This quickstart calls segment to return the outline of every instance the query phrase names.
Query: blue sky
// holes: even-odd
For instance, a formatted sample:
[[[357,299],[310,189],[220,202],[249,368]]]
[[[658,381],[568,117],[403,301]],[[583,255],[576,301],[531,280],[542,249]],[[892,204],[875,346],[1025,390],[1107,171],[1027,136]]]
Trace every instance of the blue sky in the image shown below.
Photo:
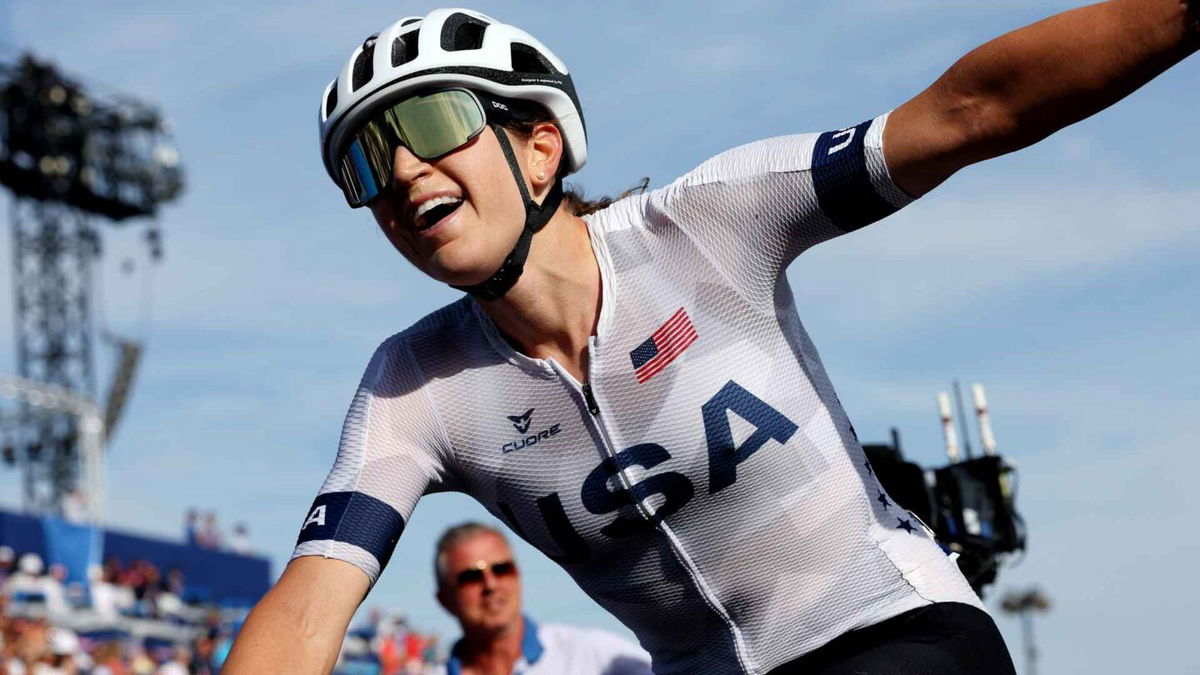
[[[943,460],[934,396],[955,377],[987,384],[999,446],[1021,467],[1019,505],[1030,527],[1030,551],[1022,565],[1002,572],[988,605],[1004,590],[1039,583],[1056,604],[1037,624],[1044,673],[1184,672],[1200,667],[1192,643],[1193,563],[1200,549],[1191,531],[1200,500],[1191,484],[1200,462],[1193,449],[1200,377],[1197,365],[1200,232],[1195,158],[1200,155],[1200,62],[1192,59],[1102,114],[1023,152],[968,169],[916,204],[882,223],[808,251],[789,271],[802,316],[863,439],[882,439],[897,425],[909,456],[927,465]],[[361,211],[349,211],[319,165],[315,119],[319,94],[356,43],[405,14],[422,14],[434,5],[359,2],[348,8],[329,3],[59,2],[0,2],[0,53],[9,59],[26,47],[83,78],[158,104],[172,121],[189,180],[188,192],[162,214],[167,258],[157,269],[144,265],[139,224],[105,229],[106,255],[100,269],[103,323],[113,331],[147,341],[147,351],[126,417],[112,441],[108,465],[111,522],[123,528],[176,537],[186,507],[216,508],[224,525],[245,519],[256,544],[281,570],[307,507],[331,462],[343,413],[367,359],[378,341],[457,296],[408,268]],[[476,4],[477,8],[542,37],[572,69],[588,119],[590,163],[576,179],[592,193],[617,193],[647,175],[660,186],[721,150],[765,136],[844,127],[897,106],[926,86],[960,55],[991,37],[1072,5],[1044,0],[1003,0],[985,5],[934,0],[850,0],[801,4],[779,0],[590,3],[573,1]],[[487,515],[465,496],[436,496],[421,502],[387,571],[366,604],[405,610],[418,625],[451,634],[451,624],[431,600],[430,543],[447,523]],[[530,608],[539,617],[606,626],[614,623],[538,552],[520,545]],[[0,331],[0,373],[16,370],[11,330]],[[18,503],[16,475],[0,473],[0,504]],[[1020,666],[1018,624],[996,612]],[[1,274],[0,316],[11,317],[11,276]],[[0,257],[10,259],[8,235],[0,238]],[[112,361],[102,347],[101,382]]]

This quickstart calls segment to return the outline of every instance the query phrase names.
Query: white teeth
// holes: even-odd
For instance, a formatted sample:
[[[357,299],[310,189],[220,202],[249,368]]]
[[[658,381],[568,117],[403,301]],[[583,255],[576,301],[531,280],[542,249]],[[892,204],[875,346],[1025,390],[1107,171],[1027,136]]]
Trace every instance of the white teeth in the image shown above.
[[[439,196],[424,202],[419,205],[414,214],[414,220],[418,220],[426,213],[434,207],[445,204],[455,204],[463,201],[459,198],[446,196]]]

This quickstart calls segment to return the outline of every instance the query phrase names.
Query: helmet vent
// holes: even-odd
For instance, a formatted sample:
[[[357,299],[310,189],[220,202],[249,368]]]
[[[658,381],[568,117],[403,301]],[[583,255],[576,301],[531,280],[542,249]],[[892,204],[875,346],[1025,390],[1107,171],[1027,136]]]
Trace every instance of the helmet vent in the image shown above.
[[[401,23],[401,27],[406,26],[422,21],[422,17],[413,17],[405,20]]]
[[[558,72],[544,55],[531,46],[519,43],[513,43],[511,47],[511,54],[512,68],[514,72],[545,74],[558,74]]]
[[[329,116],[337,106],[337,97],[338,81],[335,79],[329,91],[325,101],[325,117],[328,118]]]
[[[351,91],[355,91],[371,80],[373,77],[373,56],[375,45],[376,35],[368,38],[358,56],[355,60],[352,71]]]
[[[454,14],[447,18],[443,25],[441,37],[441,48],[446,51],[458,51],[479,49],[482,45],[484,33],[489,23],[460,12]]]
[[[392,42],[391,57],[392,66],[397,67],[414,60],[418,54],[418,33],[419,29],[400,35]]]

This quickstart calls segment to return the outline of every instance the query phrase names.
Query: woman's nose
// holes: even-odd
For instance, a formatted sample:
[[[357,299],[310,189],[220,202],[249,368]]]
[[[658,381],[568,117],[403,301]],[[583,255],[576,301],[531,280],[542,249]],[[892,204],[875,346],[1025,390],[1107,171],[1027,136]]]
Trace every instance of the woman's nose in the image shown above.
[[[432,167],[426,161],[418,157],[403,145],[398,145],[395,151],[393,159],[393,178],[401,186],[410,186],[432,172]]]

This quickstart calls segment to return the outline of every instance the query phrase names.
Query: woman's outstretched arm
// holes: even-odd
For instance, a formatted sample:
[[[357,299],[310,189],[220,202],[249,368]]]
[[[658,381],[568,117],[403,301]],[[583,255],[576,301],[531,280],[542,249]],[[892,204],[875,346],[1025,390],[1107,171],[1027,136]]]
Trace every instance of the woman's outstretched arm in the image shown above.
[[[1200,27],[1184,0],[1113,0],[1064,12],[994,39],[967,54],[927,89],[892,113],[884,135],[885,159],[894,182],[915,197],[924,194],[967,165],[1026,147],[1115,103],[1200,48]]]
[[[222,672],[233,675],[261,675],[273,673],[304,674],[328,674],[335,666],[349,622],[370,587],[369,578],[357,567],[344,561],[313,556],[295,558],[285,569],[279,580],[251,611],[238,636]]]

